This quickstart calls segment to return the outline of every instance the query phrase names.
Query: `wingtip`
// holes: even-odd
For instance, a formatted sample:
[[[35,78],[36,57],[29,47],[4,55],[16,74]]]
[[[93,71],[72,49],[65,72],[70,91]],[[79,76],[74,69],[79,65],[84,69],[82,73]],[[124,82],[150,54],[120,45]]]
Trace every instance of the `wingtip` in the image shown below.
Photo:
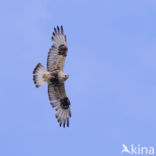
[[[71,117],[71,112],[69,112],[69,116]]]
[[[62,120],[58,119],[57,121],[58,121],[60,127],[66,128],[64,127],[69,127],[69,118],[68,118],[64,120]],[[57,116],[55,117],[57,118]]]
[[[61,24],[61,33],[64,34],[63,26]]]
[[[69,118],[67,118],[67,127],[69,127]]]
[[[55,27],[54,26],[54,31],[56,34],[57,31]]]
[[[60,30],[58,24],[57,27],[58,33]]]

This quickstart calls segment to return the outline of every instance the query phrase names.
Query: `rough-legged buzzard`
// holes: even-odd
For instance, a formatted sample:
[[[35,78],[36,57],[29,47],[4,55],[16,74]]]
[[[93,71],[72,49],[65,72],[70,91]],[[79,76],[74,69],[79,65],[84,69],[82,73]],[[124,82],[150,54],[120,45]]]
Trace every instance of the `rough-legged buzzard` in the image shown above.
[[[61,125],[69,127],[69,119],[71,116],[70,106],[70,102],[66,94],[65,89],[64,82],[68,79],[69,75],[65,74],[64,71],[64,65],[65,59],[67,55],[68,50],[67,45],[67,40],[62,25],[59,29],[58,25],[56,29],[55,27],[54,30],[51,40],[52,39],[53,44],[48,53],[47,62],[47,71],[39,62],[36,66],[33,72],[33,79],[35,84],[37,88],[47,83],[48,83],[48,94],[50,102],[53,108],[54,107],[55,107],[56,113],[56,117],[60,125],[61,127]]]

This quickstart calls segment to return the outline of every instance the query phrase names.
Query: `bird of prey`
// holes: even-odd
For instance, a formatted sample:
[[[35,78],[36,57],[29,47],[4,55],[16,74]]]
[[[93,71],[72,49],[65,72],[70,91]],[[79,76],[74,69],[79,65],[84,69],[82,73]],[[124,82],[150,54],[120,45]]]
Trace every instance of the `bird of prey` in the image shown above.
[[[49,50],[47,60],[47,69],[45,69],[41,63],[38,63],[34,69],[33,74],[33,79],[35,84],[37,88],[47,83],[48,85],[48,94],[50,102],[53,108],[54,107],[55,107],[56,113],[55,115],[61,128],[61,125],[69,127],[69,119],[71,116],[70,105],[70,101],[66,94],[64,83],[68,79],[69,75],[65,73],[64,72],[64,63],[68,52],[66,34],[65,36],[64,31],[62,25],[60,28],[58,25],[56,29],[55,27],[51,39],[53,43],[53,44]]]

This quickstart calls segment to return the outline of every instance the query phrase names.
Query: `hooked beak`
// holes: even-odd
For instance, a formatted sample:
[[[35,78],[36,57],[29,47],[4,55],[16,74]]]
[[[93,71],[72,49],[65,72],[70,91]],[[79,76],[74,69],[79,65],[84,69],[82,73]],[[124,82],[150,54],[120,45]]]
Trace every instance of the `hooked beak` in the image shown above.
[[[69,77],[69,75],[67,73],[65,76],[66,81]]]

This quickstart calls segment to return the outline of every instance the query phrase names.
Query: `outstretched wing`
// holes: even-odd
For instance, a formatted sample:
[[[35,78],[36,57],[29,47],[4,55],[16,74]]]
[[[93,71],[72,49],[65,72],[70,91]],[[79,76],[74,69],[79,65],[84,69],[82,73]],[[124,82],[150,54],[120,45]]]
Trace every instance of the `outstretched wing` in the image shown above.
[[[48,54],[47,63],[47,69],[48,71],[52,71],[56,69],[63,70],[64,68],[64,62],[67,55],[67,50],[68,50],[67,46],[66,35],[65,36],[63,28],[61,25],[60,29],[57,25],[57,30],[55,27],[54,30],[51,40],[52,38],[53,45],[49,50]]]
[[[62,123],[64,128],[67,124],[67,127],[69,127],[69,119],[71,116],[70,106],[70,102],[67,96],[66,96],[64,84],[55,85],[51,84],[48,84],[48,93],[50,102],[52,106],[56,108],[55,111],[56,109],[56,117],[61,127]]]

